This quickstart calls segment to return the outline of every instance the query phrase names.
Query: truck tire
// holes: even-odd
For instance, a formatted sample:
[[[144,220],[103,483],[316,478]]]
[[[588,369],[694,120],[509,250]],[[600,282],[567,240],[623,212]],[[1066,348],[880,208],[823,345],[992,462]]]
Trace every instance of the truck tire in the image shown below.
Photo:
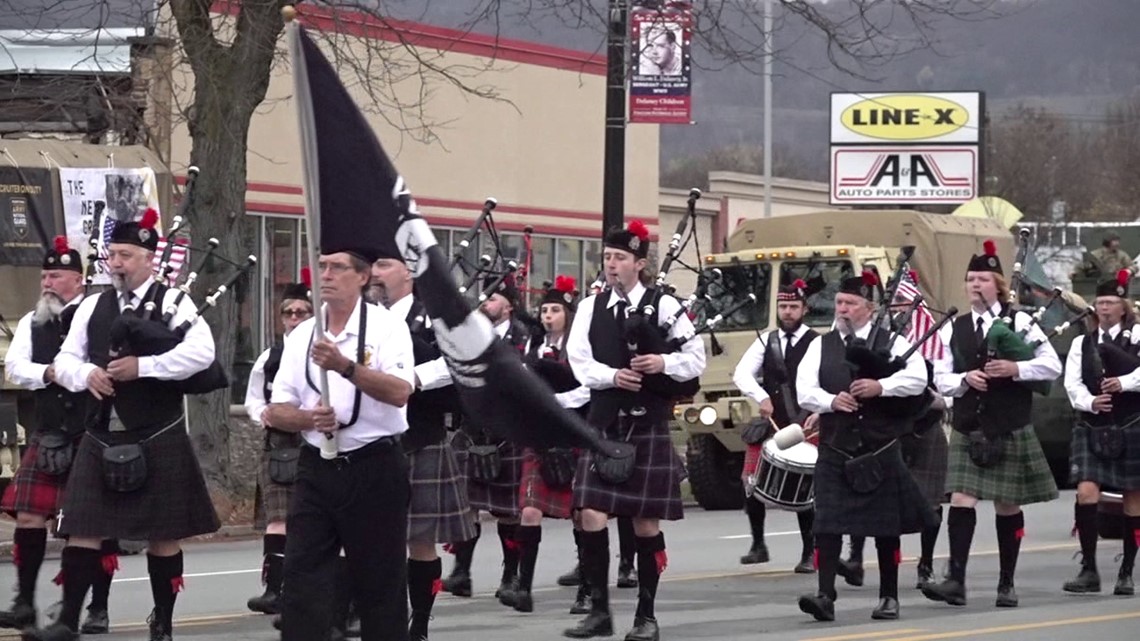
[[[728,452],[714,435],[708,434],[695,434],[688,439],[686,451],[688,478],[694,499],[704,510],[738,510],[744,507],[744,495],[740,480],[743,464],[743,455]]]

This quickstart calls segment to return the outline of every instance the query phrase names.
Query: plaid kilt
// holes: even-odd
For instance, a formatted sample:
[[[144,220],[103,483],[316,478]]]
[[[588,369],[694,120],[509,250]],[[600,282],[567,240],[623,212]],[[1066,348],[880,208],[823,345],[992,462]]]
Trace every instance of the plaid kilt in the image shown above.
[[[847,457],[829,446],[820,446],[814,475],[815,489],[815,518],[813,530],[816,534],[844,534],[869,537],[884,536],[890,537],[918,532],[925,526],[934,524],[935,514],[929,503],[925,501],[919,488],[903,462],[900,446],[896,443],[878,455],[883,467],[884,477],[878,488],[870,493],[855,493],[846,480],[844,467]]]
[[[908,469],[930,505],[939,505],[945,501],[948,460],[948,444],[946,435],[941,423],[928,428],[925,433],[917,437],[903,437],[912,441],[908,443],[902,439],[904,459]]]
[[[499,451],[502,465],[499,477],[488,483],[478,481],[471,477],[471,470],[467,449],[473,443],[469,435],[459,430],[451,440],[460,468],[464,470],[464,477],[469,506],[474,513],[481,509],[499,517],[512,518],[520,516],[519,497],[519,489],[522,472],[523,450],[508,442],[504,442]]]
[[[27,448],[13,477],[6,488],[0,501],[0,510],[13,517],[20,513],[28,513],[48,517],[54,517],[61,507],[63,494],[70,472],[57,476],[50,475],[35,469],[38,456],[38,433]],[[73,446],[78,447],[78,436]]]
[[[545,517],[564,519],[570,518],[573,507],[573,494],[572,485],[561,489],[550,488],[546,483],[541,473],[541,458],[533,449],[526,448],[523,455],[522,472],[519,493],[520,508],[530,507],[540,510]]]
[[[960,492],[979,499],[1010,504],[1023,505],[1050,501],[1058,497],[1059,493],[1043,452],[1031,424],[1011,433],[1006,447],[1005,458],[999,465],[984,469],[977,466],[971,461],[968,452],[968,437],[957,431],[951,431],[949,441],[947,492]]]
[[[636,448],[634,470],[630,479],[623,484],[613,485],[602,480],[593,466],[594,453],[587,451],[580,456],[573,484],[573,507],[593,509],[611,516],[679,520],[684,517],[679,483],[686,477],[686,473],[670,437],[667,421],[637,423],[628,441]],[[602,431],[604,438],[623,441],[629,429],[627,419],[620,419]]]
[[[183,418],[142,444],[148,475],[145,487],[133,492],[121,493],[107,489],[104,484],[101,464],[103,447],[89,431],[81,440],[64,498],[59,533],[66,536],[139,540],[178,540],[217,531],[220,525],[186,429]],[[98,432],[98,439],[110,445],[138,442],[138,436],[129,432]]]
[[[451,446],[445,442],[425,446],[413,452],[405,452],[409,465],[410,497],[408,513],[408,540],[414,542],[437,543],[450,543],[470,540],[475,537],[475,514],[469,507],[460,469]]]
[[[747,488],[749,477],[757,472],[762,456],[763,446],[763,442],[758,444],[746,444],[746,451],[741,476],[742,484]]]
[[[1117,460],[1105,460],[1095,455],[1090,446],[1090,427],[1083,421],[1077,420],[1073,428],[1071,440],[1070,481],[1074,483],[1089,481],[1121,491],[1140,490],[1140,424],[1134,422],[1124,429],[1124,454]]]

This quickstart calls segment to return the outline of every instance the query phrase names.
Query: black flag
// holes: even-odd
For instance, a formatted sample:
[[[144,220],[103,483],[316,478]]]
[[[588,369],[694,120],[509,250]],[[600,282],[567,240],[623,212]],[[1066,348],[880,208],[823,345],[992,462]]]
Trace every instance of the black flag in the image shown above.
[[[351,251],[366,258],[391,257],[403,259],[416,279],[416,291],[430,318],[467,418],[474,427],[528,447],[585,447],[632,464],[632,451],[627,444],[606,441],[578,415],[559,406],[550,387],[524,367],[519,356],[494,333],[489,318],[473,309],[458,291],[448,269],[449,262],[426,221],[419,214],[409,190],[332,67],[299,24],[290,29],[296,39],[292,48],[297,102],[301,120],[302,152],[307,155],[305,165],[316,175],[305,175],[307,206],[319,209],[319,239],[323,251]]]

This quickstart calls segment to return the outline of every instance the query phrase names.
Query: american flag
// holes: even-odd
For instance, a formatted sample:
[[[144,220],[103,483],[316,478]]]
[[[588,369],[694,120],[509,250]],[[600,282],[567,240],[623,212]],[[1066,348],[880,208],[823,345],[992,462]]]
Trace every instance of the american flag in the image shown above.
[[[925,303],[921,303],[915,309],[907,329],[905,338],[913,344],[937,323]],[[895,302],[910,305],[921,293],[915,281],[909,273],[904,273],[895,296]],[[944,346],[939,336],[936,332],[920,346],[920,352],[926,360],[931,361],[941,359],[944,354]]]
[[[187,258],[188,250],[182,239],[176,239],[171,252],[169,265],[171,271],[165,284],[170,287],[176,282],[180,275],[183,266]],[[106,216],[103,221],[103,232],[102,243],[99,249],[99,260],[105,262],[107,257],[107,249],[117,220]],[[167,242],[167,238],[159,237],[157,248],[152,263],[152,268],[157,275]]]

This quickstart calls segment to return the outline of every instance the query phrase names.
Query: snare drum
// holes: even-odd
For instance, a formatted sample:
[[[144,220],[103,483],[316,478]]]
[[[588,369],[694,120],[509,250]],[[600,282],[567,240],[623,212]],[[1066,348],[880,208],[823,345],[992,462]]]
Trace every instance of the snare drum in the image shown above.
[[[771,438],[763,444],[760,462],[755,475],[752,497],[770,506],[798,512],[812,509],[814,502],[814,470],[818,455],[817,447],[807,442],[801,442],[785,450],[780,450]]]

